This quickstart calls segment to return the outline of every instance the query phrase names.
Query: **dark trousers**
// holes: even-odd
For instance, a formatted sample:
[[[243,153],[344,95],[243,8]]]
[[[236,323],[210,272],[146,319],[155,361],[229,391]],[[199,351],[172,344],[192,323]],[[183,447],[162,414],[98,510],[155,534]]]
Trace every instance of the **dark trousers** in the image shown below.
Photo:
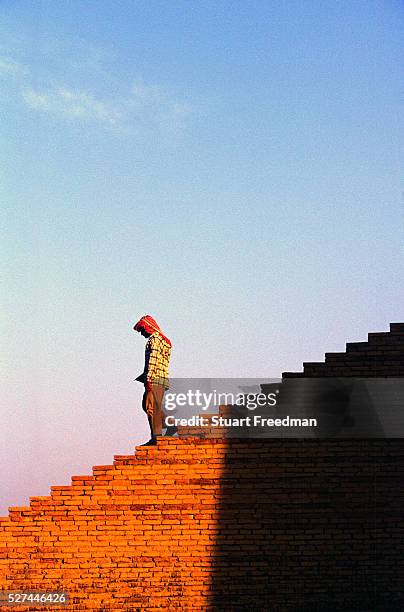
[[[151,437],[162,434],[163,421],[166,416],[162,408],[162,402],[165,391],[165,387],[161,385],[152,385],[150,390],[145,389],[142,401],[142,407],[147,415],[151,433]]]

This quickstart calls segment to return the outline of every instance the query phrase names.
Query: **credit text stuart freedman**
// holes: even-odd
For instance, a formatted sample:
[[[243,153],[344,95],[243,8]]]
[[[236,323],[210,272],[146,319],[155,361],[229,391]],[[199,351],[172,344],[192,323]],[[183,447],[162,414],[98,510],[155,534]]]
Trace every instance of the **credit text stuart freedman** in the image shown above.
[[[168,415],[165,419],[165,425],[171,426],[206,427],[216,426],[217,427],[308,427],[317,427],[317,419],[313,418],[304,419],[291,417],[288,415],[283,418],[269,418],[258,415],[248,416],[239,418],[235,417],[226,417],[219,415],[213,415],[208,418],[201,415],[195,415],[188,418],[175,417],[174,415]]]

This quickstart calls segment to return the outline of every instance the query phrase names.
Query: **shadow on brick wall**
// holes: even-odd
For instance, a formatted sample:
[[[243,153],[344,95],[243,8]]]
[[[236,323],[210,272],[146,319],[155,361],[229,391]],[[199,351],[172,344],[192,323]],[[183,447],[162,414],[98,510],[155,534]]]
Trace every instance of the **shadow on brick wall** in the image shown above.
[[[368,415],[369,439],[260,439],[229,440],[221,482],[220,505],[212,579],[213,595],[211,610],[330,611],[348,611],[375,612],[404,610],[404,562],[403,545],[404,523],[404,442],[403,438],[378,439],[377,434],[382,432],[377,415]],[[283,380],[317,377],[404,377],[404,323],[391,323],[389,332],[369,333],[367,342],[347,343],[346,353],[326,353],[325,363],[305,363],[302,373],[284,373]],[[338,399],[338,426],[350,416],[347,412],[347,402],[342,396],[343,412]],[[328,413],[332,405],[327,401]]]
[[[325,611],[336,610],[375,611],[404,609],[402,539],[404,526],[402,513],[404,473],[404,440],[340,441],[298,440],[233,440],[229,441],[222,481],[214,566],[212,576],[213,597],[211,610],[268,610]]]

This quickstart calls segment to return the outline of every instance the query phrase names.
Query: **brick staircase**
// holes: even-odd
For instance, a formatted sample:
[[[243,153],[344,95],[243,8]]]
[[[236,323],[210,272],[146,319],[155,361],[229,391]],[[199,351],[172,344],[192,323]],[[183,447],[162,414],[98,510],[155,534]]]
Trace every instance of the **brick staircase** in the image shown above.
[[[325,353],[325,362],[303,362],[303,372],[283,372],[283,378],[309,377],[338,376],[379,376],[383,377],[404,376],[404,323],[390,323],[390,332],[368,333],[368,342],[351,342],[346,344],[346,352],[331,352]]]
[[[65,590],[71,595],[67,610],[126,611],[196,610],[257,611],[371,611],[404,609],[402,547],[404,528],[402,507],[404,500],[404,439],[346,440],[268,439],[198,439],[182,428],[180,438],[162,438],[156,447],[137,447],[134,455],[116,455],[112,465],[95,466],[91,475],[73,476],[70,486],[52,486],[50,496],[31,497],[28,507],[10,507],[8,516],[0,519],[0,590]],[[338,366],[329,353],[320,371],[350,371],[350,366],[361,368],[354,372],[384,372],[383,376],[403,374],[404,323],[392,324],[388,333],[370,334],[368,342],[347,344],[347,352],[336,355]],[[47,606],[1,607],[2,611],[53,610]],[[314,376],[317,366],[305,364],[304,372],[285,376]]]
[[[137,447],[135,455],[115,456],[112,465],[94,467],[92,476],[73,476],[71,486],[51,486],[51,496],[32,497],[29,507],[12,507],[8,517],[0,518],[0,589],[23,589],[64,590],[70,592],[69,610],[127,611],[188,610],[382,610],[381,604],[389,601],[389,610],[401,610],[403,558],[399,550],[404,526],[402,507],[404,499],[404,445],[402,440],[355,441],[261,440],[233,441],[165,438],[155,447]],[[24,607],[4,608],[8,610],[51,610],[51,607]]]
[[[70,594],[69,610],[144,610],[181,608],[184,596],[194,606],[204,609],[209,588],[210,557],[215,544],[215,523],[220,485],[220,475],[225,453],[225,444],[219,443],[212,447],[192,439],[184,440],[164,438],[156,447],[137,447],[134,455],[115,455],[113,465],[94,466],[92,475],[73,476],[70,486],[51,486],[51,496],[31,497],[29,507],[10,507],[8,517],[0,518],[0,589],[20,589],[67,590]]]

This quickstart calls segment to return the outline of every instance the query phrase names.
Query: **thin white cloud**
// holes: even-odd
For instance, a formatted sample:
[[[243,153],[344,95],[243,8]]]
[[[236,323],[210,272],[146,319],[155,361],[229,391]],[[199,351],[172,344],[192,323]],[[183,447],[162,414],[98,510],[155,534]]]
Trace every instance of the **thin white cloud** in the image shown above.
[[[14,77],[22,75],[27,73],[27,67],[16,61],[7,57],[0,56],[0,74]]]
[[[22,91],[22,96],[27,105],[34,109],[38,109],[49,110],[50,105],[49,102],[49,97],[45,94],[40,94],[29,88]]]
[[[174,99],[166,89],[154,84],[146,84],[143,79],[139,78],[134,81],[131,90],[131,95],[129,101],[129,105],[134,108],[150,108],[155,107],[167,112],[170,112],[174,115],[186,115],[190,110],[189,106]]]
[[[37,112],[44,113],[82,123],[90,122],[120,131],[147,135],[151,129],[172,134],[182,129],[185,117],[190,113],[190,107],[160,85],[146,82],[140,77],[126,85],[126,93],[120,84],[115,82],[112,74],[103,74],[102,83],[109,82],[116,87],[117,94],[110,96],[100,95],[96,92],[97,82],[94,83],[94,74],[87,74],[87,81],[93,85],[87,89],[71,86],[76,79],[75,74],[63,74],[64,79],[71,83],[64,83],[54,71],[35,72],[35,85],[29,68],[10,57],[0,55],[0,76],[9,82],[8,95],[19,97],[27,107]],[[83,82],[84,75],[80,73],[80,81]]]
[[[162,129],[177,129],[181,120],[189,113],[189,106],[174,99],[163,89],[156,85],[147,85],[141,80],[136,80],[127,97],[116,97],[112,100],[105,100],[97,98],[94,94],[84,91],[61,87],[54,89],[41,89],[30,87],[24,87],[21,92],[22,97],[26,105],[32,109],[83,121],[90,121],[121,128],[133,126],[139,128],[147,129],[147,127],[157,126]]]
[[[87,92],[74,90],[66,88],[58,88],[57,90],[39,91],[31,87],[23,89],[22,94],[23,99],[28,106],[35,110],[46,111],[56,115],[62,115],[83,120],[97,121],[105,124],[115,125],[121,121],[123,117],[121,111],[112,103],[96,99],[95,96]]]
[[[160,101],[164,95],[163,91],[158,86],[154,85],[148,85],[141,79],[136,79],[132,86],[132,90],[133,100],[142,103],[151,103],[156,101]]]

